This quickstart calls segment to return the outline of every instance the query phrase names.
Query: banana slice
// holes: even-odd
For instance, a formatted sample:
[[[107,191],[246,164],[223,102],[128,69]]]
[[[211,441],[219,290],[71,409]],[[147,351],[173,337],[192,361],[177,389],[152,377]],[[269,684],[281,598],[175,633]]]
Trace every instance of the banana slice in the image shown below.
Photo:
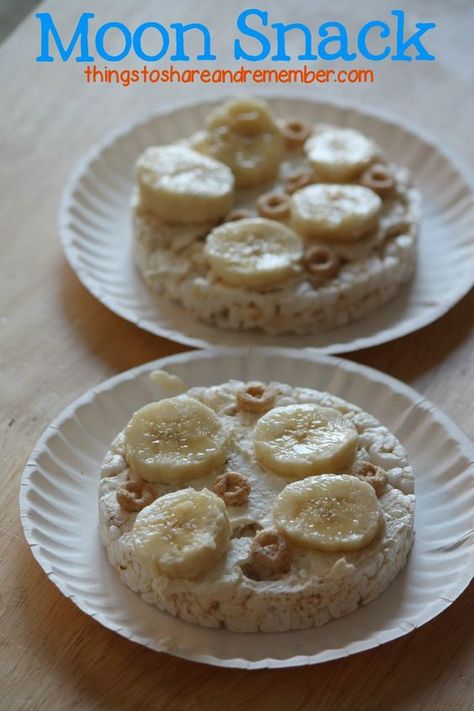
[[[206,131],[199,134],[192,143],[194,148],[223,162],[231,168],[238,188],[248,188],[263,184],[276,177],[283,154],[284,140],[278,125],[264,102],[244,97],[229,102],[215,109],[209,116],[206,123]]]
[[[304,248],[301,238],[289,228],[275,221],[261,218],[249,218],[223,224],[213,230],[207,237],[204,251],[214,273],[230,286],[238,286],[254,289],[264,289],[276,286],[295,275],[299,269],[299,262],[303,255]]]
[[[358,433],[351,421],[332,408],[321,407],[315,404],[307,403],[273,408],[258,420],[254,434],[254,450],[257,461],[263,466],[278,474],[289,477],[302,478],[313,475],[334,472],[344,468],[352,462],[358,443]]]
[[[139,186],[141,208],[166,222],[182,224],[216,222],[229,211],[233,203],[234,178],[228,167],[187,147],[178,145],[150,147],[139,158],[136,165],[136,176]]]
[[[293,194],[291,202],[292,226],[306,238],[331,240],[339,242],[350,242],[358,240],[377,228],[382,207],[382,202],[379,196],[370,189],[357,185],[336,185],[316,184],[305,187]]]
[[[273,508],[273,514],[276,526],[296,544],[312,549],[335,551],[356,550],[365,547],[374,539],[382,523],[382,512],[373,488],[369,484],[349,475],[323,475],[315,477],[311,477],[290,484],[279,494]]]
[[[322,181],[333,182],[344,182],[349,181],[356,177],[373,161],[377,154],[377,146],[372,140],[356,130],[344,128],[339,128],[321,125],[314,127],[313,134],[306,142],[304,147],[307,157],[315,172],[317,178]]]
[[[191,488],[186,488],[162,496],[138,514],[131,533],[131,543],[140,562],[153,574],[164,574],[171,578],[184,578],[191,579],[211,568],[227,550],[231,535],[231,526],[224,502],[207,488],[197,491]]]
[[[224,464],[227,452],[227,437],[215,412],[197,400],[183,395],[151,403],[135,412],[125,430],[125,449],[127,463],[135,474],[147,481],[169,483],[188,481],[202,476]]]

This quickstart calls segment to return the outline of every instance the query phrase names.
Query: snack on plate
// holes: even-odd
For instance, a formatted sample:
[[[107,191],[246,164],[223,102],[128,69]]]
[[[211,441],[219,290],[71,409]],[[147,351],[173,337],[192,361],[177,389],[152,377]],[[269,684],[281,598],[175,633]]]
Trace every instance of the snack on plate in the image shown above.
[[[395,437],[370,414],[328,393],[277,383],[231,381],[214,386],[198,387],[140,408],[113,442],[102,467],[99,491],[100,532],[110,561],[123,582],[149,602],[187,621],[210,627],[224,626],[234,632],[283,631],[310,628],[347,614],[377,597],[391,582],[405,564],[413,541],[414,479],[405,450]]]
[[[375,141],[358,131],[295,118],[276,118],[264,101],[240,97],[216,108],[207,118],[205,129],[173,145],[148,147],[138,159],[135,169],[137,188],[133,201],[134,258],[148,286],[163,296],[182,305],[190,313],[202,321],[220,328],[239,330],[259,329],[269,333],[306,333],[322,331],[350,323],[369,314],[397,295],[402,284],[408,281],[414,270],[420,215],[420,195],[411,185],[408,170],[388,161]]]

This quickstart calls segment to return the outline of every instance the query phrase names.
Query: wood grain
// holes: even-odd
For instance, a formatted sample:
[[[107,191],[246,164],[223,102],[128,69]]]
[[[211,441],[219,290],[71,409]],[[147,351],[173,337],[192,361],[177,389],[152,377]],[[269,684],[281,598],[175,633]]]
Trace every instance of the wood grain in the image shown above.
[[[158,89],[86,86],[77,64],[40,66],[33,61],[38,49],[38,22],[30,16],[0,48],[0,76],[3,104],[0,125],[1,164],[0,169],[1,218],[0,345],[2,493],[0,507],[0,709],[65,710],[117,709],[210,710],[223,709],[334,709],[343,710],[399,709],[460,710],[474,707],[474,591],[472,586],[447,611],[421,629],[383,647],[346,659],[309,668],[249,672],[210,668],[146,650],[111,633],[85,615],[59,593],[32,558],[21,532],[17,501],[21,470],[40,432],[73,399],[108,376],[151,359],[182,350],[179,345],[148,335],[111,313],[86,292],[65,263],[58,242],[56,215],[63,184],[81,154],[119,124],[147,115],[156,105],[204,94],[201,88],[175,86]],[[381,65],[376,86],[320,88],[318,98],[333,95],[387,108],[425,126],[458,156],[473,178],[474,146],[470,117],[474,114],[471,65],[465,63],[472,46],[468,19],[474,20],[471,4],[459,1],[465,22],[451,16],[442,3],[417,2],[417,17],[434,18],[440,26],[436,51],[449,42],[449,53],[427,67]],[[470,434],[474,433],[473,323],[474,297],[472,293],[435,324],[393,343],[354,354],[353,359],[385,371],[413,385],[442,408]],[[158,16],[157,6],[133,0],[103,0],[95,10],[99,22],[114,19],[135,24]],[[171,5],[158,11],[163,23],[186,17],[216,25],[216,0],[181,1],[178,12]],[[343,0],[331,19],[344,19],[348,25],[360,25],[361,20],[386,14],[392,6],[388,0],[353,3]],[[84,6],[79,0],[43,3],[64,31],[70,30]],[[293,2],[290,9],[274,8],[275,19],[315,22],[313,3]],[[228,31],[216,32],[216,53],[228,59]],[[454,118],[451,109],[462,98],[462,108]],[[238,0],[234,12],[249,4]],[[208,90],[209,98],[224,90]]]

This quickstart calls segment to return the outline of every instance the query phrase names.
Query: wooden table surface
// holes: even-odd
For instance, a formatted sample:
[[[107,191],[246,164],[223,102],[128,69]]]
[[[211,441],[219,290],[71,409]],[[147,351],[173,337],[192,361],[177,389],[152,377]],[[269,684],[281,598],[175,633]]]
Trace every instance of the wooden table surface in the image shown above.
[[[474,590],[472,586],[443,614],[419,630],[373,651],[315,667],[251,672],[210,668],[150,651],[105,630],[62,596],[35,562],[22,536],[17,501],[21,471],[42,429],[73,399],[108,376],[157,357],[180,351],[183,347],[141,331],[108,311],[83,288],[65,262],[59,246],[56,218],[61,191],[72,167],[90,145],[121,124],[191,94],[213,97],[221,90],[195,87],[136,87],[86,86],[77,63],[38,65],[34,61],[39,45],[38,22],[31,15],[0,48],[0,78],[2,85],[1,140],[1,242],[0,319],[2,415],[0,425],[3,483],[0,511],[0,709],[30,709],[233,709],[469,709],[474,707]],[[376,86],[318,87],[318,99],[333,95],[392,110],[428,127],[458,156],[472,179],[474,162],[472,76],[472,46],[469,31],[474,16],[468,2],[456,5],[467,17],[449,17],[443,3],[422,0],[411,20],[435,18],[439,25],[438,61],[425,66],[380,64]],[[474,301],[473,292],[442,319],[419,332],[383,346],[349,356],[409,383],[444,409],[470,436],[474,433],[473,323]],[[135,24],[146,19],[206,21],[215,28],[217,0],[204,0],[197,9],[191,0],[181,0],[178,11],[132,0],[116,3],[104,0],[94,9],[101,23],[114,18]],[[345,19],[348,25],[386,14],[392,5],[388,2],[351,3],[346,0],[331,19]],[[86,7],[78,0],[44,3],[64,32]],[[294,2],[292,20],[314,21],[313,3]],[[216,38],[216,52],[225,58],[229,43],[223,30]],[[285,20],[284,10],[274,10],[276,20]],[[234,11],[247,5],[239,0]],[[449,56],[442,53],[449,41]]]

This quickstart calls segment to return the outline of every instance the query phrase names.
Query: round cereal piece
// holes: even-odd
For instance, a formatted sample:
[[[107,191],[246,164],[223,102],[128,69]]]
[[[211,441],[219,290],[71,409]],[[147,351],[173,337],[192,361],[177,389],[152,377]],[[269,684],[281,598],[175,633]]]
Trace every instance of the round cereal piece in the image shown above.
[[[248,570],[251,576],[259,580],[266,580],[281,576],[288,572],[291,567],[291,559],[289,546],[284,536],[280,533],[272,529],[265,529],[256,534],[252,542],[250,553],[250,560],[248,566]]]
[[[290,202],[288,196],[284,193],[272,192],[268,192],[259,197],[256,202],[257,210],[262,217],[275,220],[280,220],[288,217],[290,210]]]
[[[241,506],[247,502],[251,487],[248,478],[238,472],[229,471],[217,477],[212,488],[213,492],[222,499],[227,506]]]
[[[256,414],[265,412],[271,409],[274,405],[276,397],[275,391],[263,383],[259,382],[248,382],[245,389],[238,391],[236,398],[239,409],[251,413]]]
[[[370,462],[363,462],[363,463],[356,465],[352,468],[351,473],[372,486],[377,496],[380,497],[385,492],[387,481],[387,475],[384,469]]]
[[[130,513],[140,511],[144,508],[152,503],[156,498],[155,490],[148,484],[139,480],[130,480],[123,484],[116,492],[116,499],[121,508]]]
[[[307,250],[304,259],[305,266],[310,275],[322,281],[335,277],[339,271],[340,267],[340,261],[338,257],[330,247],[323,245],[314,245]]]
[[[368,167],[363,173],[359,182],[363,186],[371,189],[381,197],[384,197],[388,195],[394,190],[395,182],[393,177],[388,167],[381,163],[377,163]]]
[[[308,185],[312,182],[313,178],[312,171],[303,168],[294,171],[286,176],[284,183],[284,189],[287,194],[291,195],[298,190]]]
[[[311,125],[303,119],[295,118],[290,118],[283,121],[281,128],[285,141],[286,146],[291,149],[302,148],[305,142],[311,134]]]

